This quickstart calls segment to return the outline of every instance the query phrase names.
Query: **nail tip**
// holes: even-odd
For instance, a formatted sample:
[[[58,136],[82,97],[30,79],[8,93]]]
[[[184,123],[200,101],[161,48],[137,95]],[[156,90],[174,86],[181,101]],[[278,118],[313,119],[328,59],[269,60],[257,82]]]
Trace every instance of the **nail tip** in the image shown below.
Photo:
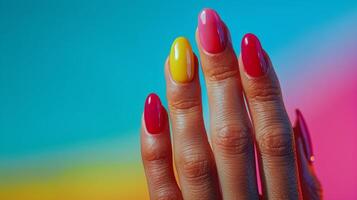
[[[159,97],[156,93],[150,93],[147,97],[145,102],[144,111],[144,118],[145,124],[147,131],[151,134],[156,134],[160,133],[163,129],[163,127],[164,123],[162,118],[164,117],[163,112],[164,109],[162,105],[161,101]]]
[[[300,109],[295,109],[296,117],[296,121],[295,128],[297,128],[300,132],[301,136],[303,140],[304,146],[305,146],[306,156],[309,161],[310,162],[314,162],[315,158],[313,151],[312,143],[311,139],[311,135],[304,117]]]
[[[244,37],[256,37],[254,38],[258,37],[253,33],[249,32],[245,34]]]
[[[254,78],[262,76],[267,73],[269,66],[270,68],[269,64],[266,59],[264,50],[263,49],[261,43],[258,38],[257,36],[252,33],[246,33],[243,37],[241,43],[241,53],[245,71],[249,77]]]
[[[215,18],[219,21],[221,21],[221,19],[218,13],[214,9],[210,8],[203,8],[199,13],[198,17],[198,21],[199,27],[207,23],[207,16],[214,16],[214,18]]]
[[[192,81],[194,77],[195,69],[194,54],[192,50],[192,46],[187,38],[183,36],[179,36],[173,41],[170,52],[170,57],[169,61],[171,78],[176,82],[179,83],[184,83]]]
[[[200,12],[199,15],[201,15],[203,13],[213,13],[217,15],[218,15],[217,11],[216,11],[212,8],[206,7],[207,8],[203,8]]]
[[[297,119],[299,122],[301,127],[302,125],[304,128],[307,128],[307,126],[305,119],[305,118],[302,113],[299,109],[295,109],[296,117],[297,115]],[[306,129],[307,133],[309,131]]]
[[[243,37],[241,45],[244,46],[248,45],[251,42],[258,43],[261,48],[261,43],[259,39],[255,34],[251,33],[246,33]]]
[[[200,13],[198,19],[198,30],[199,34],[200,42],[203,48],[203,49],[209,53],[213,53],[214,54],[222,52],[226,47],[228,42],[228,35],[227,37],[228,32],[224,24],[219,15],[214,9],[208,8],[204,8]]]
[[[244,38],[256,38],[258,37],[254,34],[249,32],[247,33],[245,33],[243,37]]]
[[[298,125],[300,124],[298,124],[300,120],[299,120],[301,113],[301,111],[297,108],[294,110],[295,114],[295,118],[294,127],[300,126]]]
[[[176,37],[173,41],[172,46],[173,46],[179,42],[180,41],[185,41],[186,42],[187,41],[189,43],[188,39],[184,36],[180,36]]]
[[[295,111],[295,112],[297,116],[301,116],[302,114],[300,110],[301,109],[296,108]]]
[[[159,97],[156,93],[153,92],[149,93],[146,99],[146,102],[150,103],[148,101],[153,98],[158,99],[160,102],[161,104],[161,102]]]

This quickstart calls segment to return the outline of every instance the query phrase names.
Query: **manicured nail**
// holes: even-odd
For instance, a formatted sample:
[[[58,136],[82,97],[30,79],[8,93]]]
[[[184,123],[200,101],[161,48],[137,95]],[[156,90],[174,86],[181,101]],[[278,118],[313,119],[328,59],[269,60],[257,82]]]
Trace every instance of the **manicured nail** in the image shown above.
[[[152,134],[157,134],[161,132],[164,128],[166,119],[164,109],[159,98],[156,94],[152,93],[150,94],[149,94],[146,100],[144,110],[144,118],[147,131]]]
[[[198,26],[199,36],[200,42],[205,51],[209,52],[210,53],[217,53],[222,52],[225,48],[227,44],[228,37],[227,36],[227,31],[225,27],[223,22],[217,13],[217,12],[212,9],[203,9],[199,15],[198,20]]]
[[[313,152],[311,139],[310,134],[310,133],[306,124],[306,122],[300,110],[296,109],[296,117],[297,115],[295,126],[295,130],[299,132],[301,137],[304,149],[304,152],[307,159],[311,164],[315,159]]]
[[[176,38],[171,47],[170,58],[169,60],[170,64],[170,70],[171,76],[175,82],[184,83],[190,82],[194,78],[195,68],[195,62],[194,55],[192,51],[192,48],[189,42],[186,38],[182,37],[177,37],[179,38]]]
[[[242,59],[246,73],[250,76],[254,78],[255,77],[259,77],[263,75],[267,72],[268,68],[268,65],[264,57],[264,53],[261,44],[259,40],[254,34],[248,33],[243,37],[241,45],[241,49]]]

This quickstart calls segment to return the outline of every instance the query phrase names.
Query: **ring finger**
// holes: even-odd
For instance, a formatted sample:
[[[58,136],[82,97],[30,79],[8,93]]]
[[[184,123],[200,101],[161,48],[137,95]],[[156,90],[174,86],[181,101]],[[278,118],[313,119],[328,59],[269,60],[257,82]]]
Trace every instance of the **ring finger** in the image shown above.
[[[286,112],[281,93],[279,82],[275,73],[273,67],[267,54],[262,48],[258,38],[252,34],[247,34],[243,37],[241,54],[239,62],[242,84],[254,127],[259,159],[262,169],[263,195],[268,199],[301,199],[301,191],[299,187],[296,155],[292,127]]]

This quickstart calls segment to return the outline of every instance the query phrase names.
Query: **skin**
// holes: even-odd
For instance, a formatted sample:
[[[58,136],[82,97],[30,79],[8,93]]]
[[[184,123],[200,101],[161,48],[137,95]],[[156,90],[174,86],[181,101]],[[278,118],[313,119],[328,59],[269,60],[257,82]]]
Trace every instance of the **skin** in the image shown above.
[[[221,199],[322,199],[322,191],[311,164],[304,157],[303,149],[300,139],[295,140],[292,126],[287,115],[283,101],[279,82],[268,55],[265,51],[265,58],[270,66],[266,75],[253,79],[246,74],[240,55],[236,55],[230,43],[223,52],[216,54],[210,54],[203,49],[196,31],[196,39],[209,99],[210,117],[211,142],[208,141],[202,114],[201,90],[198,74],[198,62],[195,56],[195,75],[192,81],[185,83],[177,83],[171,78],[168,59],[165,64],[165,73],[169,114],[164,117],[169,117],[173,138],[170,138],[169,123],[160,134],[148,134],[143,118],[141,132],[141,151],[151,199],[210,199],[214,200]],[[257,187],[255,166],[254,145],[256,146],[263,192],[259,195]],[[177,172],[177,180],[174,173],[174,165]]]

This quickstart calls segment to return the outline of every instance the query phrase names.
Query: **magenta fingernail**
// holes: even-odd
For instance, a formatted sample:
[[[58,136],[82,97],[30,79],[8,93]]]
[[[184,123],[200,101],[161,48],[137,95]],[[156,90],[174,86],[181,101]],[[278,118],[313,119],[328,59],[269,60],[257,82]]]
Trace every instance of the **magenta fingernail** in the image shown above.
[[[302,114],[299,109],[296,109],[296,120],[294,129],[300,133],[300,137],[302,138],[302,142],[304,147],[304,152],[307,159],[311,164],[315,159],[315,157],[313,153],[312,143],[310,133],[307,126],[306,122]]]

